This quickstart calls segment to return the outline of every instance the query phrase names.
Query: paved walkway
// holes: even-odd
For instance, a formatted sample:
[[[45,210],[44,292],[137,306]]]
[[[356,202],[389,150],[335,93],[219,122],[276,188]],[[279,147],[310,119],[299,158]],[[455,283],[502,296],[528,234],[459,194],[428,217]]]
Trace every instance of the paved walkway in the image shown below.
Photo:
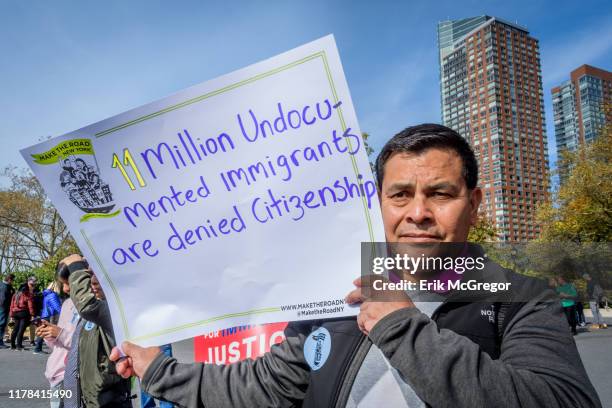
[[[586,328],[580,329],[578,334],[575,338],[578,349],[590,379],[597,391],[604,407],[612,408],[612,376],[612,318],[606,316],[605,319],[610,328],[587,332]],[[586,316],[588,322],[590,316]]]
[[[0,349],[0,408],[30,408],[49,407],[49,401],[45,399],[22,399],[10,398],[10,391],[19,390],[44,390],[48,389],[48,383],[44,375],[45,366],[48,354],[40,354],[36,355],[32,353],[33,348],[28,346],[30,345],[25,339],[24,344],[28,343],[27,350],[21,351],[13,351],[9,349]],[[194,354],[192,339],[173,344],[174,355],[182,362],[192,362]],[[139,395],[137,381],[135,381],[133,394]],[[139,398],[134,401],[134,407],[139,407]],[[48,352],[45,344],[43,351]]]
[[[47,390],[48,384],[43,374],[46,362],[47,355],[34,355],[31,350],[19,352],[6,349],[0,349],[0,408],[28,408],[49,407],[48,400],[40,399],[9,399],[9,390],[23,389],[38,390]],[[575,338],[580,353],[589,376],[600,396],[604,407],[612,408],[612,388],[610,384],[612,380],[612,328],[587,332],[583,328]],[[174,354],[181,362],[193,362],[193,343],[190,339],[173,345]],[[608,324],[612,327],[612,317],[605,317]],[[134,407],[139,407],[139,402],[135,400]]]

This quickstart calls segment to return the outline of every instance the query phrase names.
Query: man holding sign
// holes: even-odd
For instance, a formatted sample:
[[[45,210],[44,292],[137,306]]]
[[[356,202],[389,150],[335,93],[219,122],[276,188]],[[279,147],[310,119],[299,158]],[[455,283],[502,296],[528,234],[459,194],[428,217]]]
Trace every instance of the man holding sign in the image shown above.
[[[122,345],[127,358],[120,360],[120,350],[114,349],[110,359],[117,361],[117,371],[125,377],[135,375],[141,378],[144,390],[154,396],[184,407],[241,406],[325,406],[352,407],[386,403],[393,406],[517,406],[601,406],[583,367],[574,342],[566,327],[559,304],[546,292],[533,291],[531,282],[487,261],[484,273],[502,275],[516,285],[518,292],[533,292],[529,301],[515,303],[507,309],[501,327],[479,318],[485,301],[453,303],[444,300],[416,305],[408,296],[394,301],[376,302],[363,296],[361,280],[355,281],[357,288],[348,294],[346,302],[361,305],[358,317],[291,323],[285,331],[286,339],[261,358],[223,366],[199,364],[180,364],[154,347],[144,348],[127,342]],[[477,186],[478,170],[475,157],[467,142],[456,132],[439,125],[422,125],[406,129],[391,139],[382,150],[377,161],[379,195],[387,241],[406,243],[466,242],[470,227],[476,220],[482,193]]]
[[[382,400],[410,406],[449,404],[487,406],[506,401],[511,405],[540,406],[556,400],[571,406],[599,404],[563,323],[556,302],[546,305],[544,293],[499,311],[494,300],[483,296],[479,302],[448,302],[439,287],[425,288],[434,298],[428,303],[404,293],[394,301],[376,302],[365,296],[369,281],[355,281],[357,288],[344,297],[360,264],[359,245],[385,241],[412,244],[466,242],[470,226],[475,221],[482,194],[477,186],[477,167],[473,152],[459,134],[438,125],[419,126],[402,131],[385,146],[378,160],[378,195],[333,36],[328,36],[272,58],[21,151],[99,277],[107,293],[115,337],[129,357],[116,366],[123,376],[139,375],[146,393],[185,406],[369,406]],[[180,364],[149,346],[169,343],[226,327],[296,320],[285,329],[286,340],[259,359],[225,366]],[[530,286],[489,261],[483,275]],[[185,281],[198,296],[183,297]],[[360,312],[356,324],[351,304],[360,304]],[[168,279],[159,272],[175,270],[177,279]],[[464,265],[444,267],[457,273]]]

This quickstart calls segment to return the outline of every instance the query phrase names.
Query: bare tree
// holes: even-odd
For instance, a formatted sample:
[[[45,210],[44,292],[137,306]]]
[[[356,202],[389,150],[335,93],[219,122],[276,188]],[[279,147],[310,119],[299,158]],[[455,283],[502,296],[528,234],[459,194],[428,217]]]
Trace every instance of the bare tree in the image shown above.
[[[9,168],[4,170],[4,175],[10,179],[10,187],[0,191],[0,272],[4,273],[19,270],[35,268],[63,253],[76,247],[74,242],[57,211],[51,204],[37,180],[30,172]]]

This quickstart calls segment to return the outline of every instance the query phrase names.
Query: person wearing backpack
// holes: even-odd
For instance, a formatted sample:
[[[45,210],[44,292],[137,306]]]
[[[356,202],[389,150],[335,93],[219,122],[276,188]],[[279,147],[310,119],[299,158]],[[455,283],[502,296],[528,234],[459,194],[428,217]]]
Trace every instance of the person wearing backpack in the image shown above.
[[[33,298],[32,294],[27,283],[23,283],[13,296],[10,309],[10,316],[15,322],[15,326],[11,335],[11,349],[20,351],[24,350],[23,344],[23,339],[24,333],[35,313]]]
[[[604,321],[600,312],[599,308],[599,304],[604,294],[603,290],[599,283],[594,280],[589,274],[584,274],[583,277],[586,280],[587,284],[586,288],[589,301],[589,305],[592,312],[593,318],[593,322],[589,329],[603,329],[607,328],[607,324]]]

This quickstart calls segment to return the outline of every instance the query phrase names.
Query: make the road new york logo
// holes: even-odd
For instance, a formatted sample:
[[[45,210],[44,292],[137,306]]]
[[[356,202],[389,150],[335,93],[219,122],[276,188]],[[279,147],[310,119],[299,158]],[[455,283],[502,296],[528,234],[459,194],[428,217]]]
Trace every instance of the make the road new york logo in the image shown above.
[[[309,334],[304,344],[304,356],[307,362],[313,371],[320,369],[325,363],[329,356],[331,349],[331,337],[329,332],[325,327],[321,327]]]
[[[85,214],[81,217],[80,222],[84,222],[92,218],[108,218],[119,214],[119,210],[111,212],[115,206],[109,185],[101,179],[93,147],[90,139],[81,138],[63,141],[47,151],[39,154],[30,154],[37,165],[56,165],[58,182],[68,199]]]

